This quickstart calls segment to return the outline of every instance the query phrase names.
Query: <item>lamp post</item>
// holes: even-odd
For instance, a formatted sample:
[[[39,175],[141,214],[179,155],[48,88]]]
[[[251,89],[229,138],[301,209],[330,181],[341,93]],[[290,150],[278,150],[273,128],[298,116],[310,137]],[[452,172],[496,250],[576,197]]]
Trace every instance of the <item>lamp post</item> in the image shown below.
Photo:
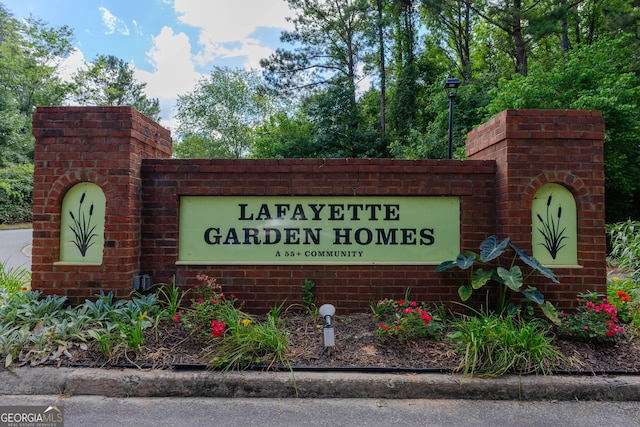
[[[448,148],[448,159],[452,159],[453,151],[453,141],[454,101],[455,96],[458,88],[460,84],[460,80],[456,78],[450,77],[445,81],[444,89],[447,90],[449,98],[449,125]]]
[[[323,334],[324,348],[326,352],[330,347],[335,347],[335,340],[334,329],[332,325],[334,315],[336,310],[335,306],[328,304],[323,304],[319,309],[319,314],[324,319],[325,323],[323,330]]]

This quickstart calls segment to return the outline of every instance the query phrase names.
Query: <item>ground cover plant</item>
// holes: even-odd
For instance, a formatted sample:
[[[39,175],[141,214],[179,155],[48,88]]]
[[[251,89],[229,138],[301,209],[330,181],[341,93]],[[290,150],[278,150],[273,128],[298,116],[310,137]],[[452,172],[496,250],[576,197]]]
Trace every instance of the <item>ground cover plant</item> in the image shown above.
[[[475,258],[467,251],[448,268],[467,266],[462,272],[472,292],[480,292],[492,282],[504,288],[493,304],[451,310],[413,300],[410,291],[372,302],[368,313],[337,314],[334,319],[335,347],[328,351],[323,347],[322,322],[315,308],[312,282],[307,280],[300,290],[305,304],[279,304],[263,317],[247,313],[235,296],[224,291],[214,278],[201,274],[197,276],[198,285],[189,290],[174,283],[155,285],[148,295],[132,295],[131,300],[115,301],[112,294],[100,294],[78,306],[69,307],[65,298],[51,295],[46,297],[29,289],[28,272],[3,267],[0,283],[0,355],[7,369],[22,365],[71,364],[83,366],[120,366],[169,368],[188,365],[221,370],[254,368],[267,369],[328,367],[422,369],[456,372],[464,376],[497,376],[507,374],[547,374],[560,370],[583,372],[640,371],[640,346],[636,338],[640,319],[640,289],[632,275],[611,276],[606,296],[587,293],[575,296],[581,300],[580,309],[570,313],[552,312],[560,321],[557,326],[542,308],[551,301],[543,301],[516,271],[511,261],[495,266],[510,244],[491,237]],[[521,292],[523,302],[516,305],[510,297]],[[466,296],[467,288],[459,292],[464,305]],[[518,260],[526,255],[515,248]]]

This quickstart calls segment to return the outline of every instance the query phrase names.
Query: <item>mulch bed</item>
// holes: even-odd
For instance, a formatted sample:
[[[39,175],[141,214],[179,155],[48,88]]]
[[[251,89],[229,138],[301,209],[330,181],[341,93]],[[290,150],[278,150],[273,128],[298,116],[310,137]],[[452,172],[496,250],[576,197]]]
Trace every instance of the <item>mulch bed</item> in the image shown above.
[[[322,325],[319,319],[314,321],[307,313],[289,313],[287,317],[287,327],[290,332],[288,358],[293,367],[315,369],[385,369],[453,371],[459,366],[461,354],[444,340],[425,339],[401,342],[389,339],[382,343],[375,333],[375,319],[368,313],[336,316],[334,320],[335,346],[324,350]],[[117,351],[109,357],[102,355],[96,343],[92,343],[87,350],[73,349],[71,360],[62,360],[61,365],[100,367],[116,367],[120,366],[168,368],[205,367],[205,361],[201,360],[202,351],[207,345],[207,339],[170,323],[159,325],[157,332],[152,328],[147,330],[145,344],[141,352]],[[558,371],[567,371],[579,373],[640,373],[640,341],[624,335],[614,343],[587,343],[559,340],[554,343],[566,357],[567,362],[562,366],[558,366]]]

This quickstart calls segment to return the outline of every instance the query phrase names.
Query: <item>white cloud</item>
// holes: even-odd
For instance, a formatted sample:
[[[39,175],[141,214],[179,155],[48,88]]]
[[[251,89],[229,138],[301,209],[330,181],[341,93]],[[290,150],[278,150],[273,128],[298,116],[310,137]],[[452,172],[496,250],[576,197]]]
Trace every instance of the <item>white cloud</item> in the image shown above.
[[[154,40],[154,44],[151,50],[147,52],[148,59],[154,68],[152,72],[136,69],[136,79],[147,84],[145,92],[149,98],[159,98],[162,108],[163,126],[176,127],[171,122],[167,122],[174,114],[174,106],[177,95],[185,94],[193,90],[197,81],[204,77],[195,70],[195,64],[191,54],[191,44],[186,34],[182,33],[175,34],[172,28],[165,26]]]
[[[118,18],[110,12],[111,11],[104,7],[99,7],[99,11],[101,12],[102,16],[102,20],[103,24],[108,28],[105,34],[112,34],[117,31],[120,34],[125,35],[129,35],[129,29],[122,19]]]
[[[74,48],[70,55],[66,58],[62,60],[59,69],[59,75],[64,81],[69,82],[72,80],[72,75],[78,70],[84,66],[85,62],[85,58],[83,52],[76,48]]]
[[[175,0],[174,9],[180,15],[179,20],[184,23],[200,29],[198,44],[204,49],[198,54],[198,62],[203,65],[219,57],[227,58],[248,55],[244,65],[248,68],[258,68],[259,59],[268,57],[273,50],[257,40],[250,37],[259,27],[290,29],[292,25],[286,21],[286,17],[292,15],[285,0]],[[227,44],[233,42],[234,47],[230,49]]]

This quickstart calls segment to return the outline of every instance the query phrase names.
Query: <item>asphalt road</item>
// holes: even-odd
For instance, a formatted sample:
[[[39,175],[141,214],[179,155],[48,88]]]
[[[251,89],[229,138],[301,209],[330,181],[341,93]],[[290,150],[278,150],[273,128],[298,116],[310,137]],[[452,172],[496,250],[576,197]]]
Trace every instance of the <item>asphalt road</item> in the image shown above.
[[[481,400],[408,399],[404,400],[368,399],[311,399],[175,398],[111,398],[96,396],[6,396],[0,396],[0,406],[24,405],[29,406],[54,405],[63,410],[65,427],[96,426],[140,427],[147,426],[161,427],[170,426],[279,426],[316,426],[320,427],[339,426],[444,426],[448,427],[469,426],[509,427],[530,426],[540,427],[551,426],[573,427],[640,426],[640,402],[598,402],[594,401],[532,402]]]
[[[31,270],[31,255],[32,233],[32,229],[9,229],[7,230],[0,230],[0,262],[5,262],[7,268],[14,268],[21,267]]]

